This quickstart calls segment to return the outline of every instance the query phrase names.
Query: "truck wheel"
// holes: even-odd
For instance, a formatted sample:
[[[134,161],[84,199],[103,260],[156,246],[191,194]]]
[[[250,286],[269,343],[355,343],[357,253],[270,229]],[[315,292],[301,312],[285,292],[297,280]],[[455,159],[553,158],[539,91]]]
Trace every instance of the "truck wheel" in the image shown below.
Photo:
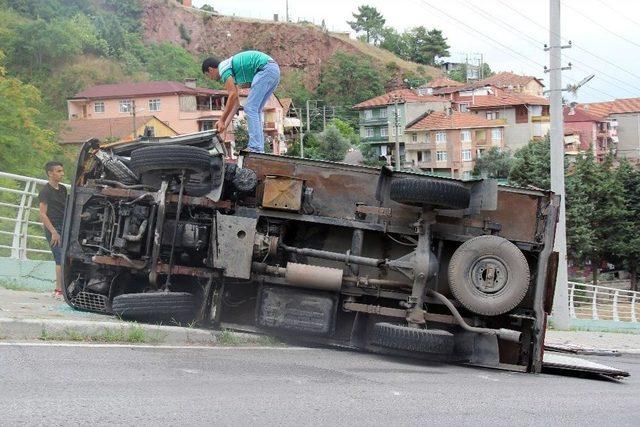
[[[409,178],[392,181],[390,189],[390,198],[399,203],[417,206],[430,206],[435,208],[452,209],[465,209],[469,206],[470,198],[470,191],[464,186],[458,183],[454,182],[432,180],[427,178],[422,179]]]
[[[453,353],[454,345],[454,336],[449,332],[441,330],[412,328],[405,326],[387,323],[375,323],[371,337],[371,343],[382,347],[423,353],[443,355]]]
[[[450,261],[448,272],[450,288],[454,296],[464,307],[477,314],[493,316],[509,312],[523,300],[529,288],[530,273],[527,261],[523,253],[511,242],[501,237],[490,235],[486,235],[473,238],[463,243],[454,253]]]
[[[131,167],[136,174],[140,175],[147,172],[160,171],[178,171],[184,169],[192,173],[204,172],[209,171],[211,162],[209,152],[202,148],[190,146],[170,145],[163,146],[159,145],[157,146],[140,148],[131,152]]]
[[[151,292],[149,293],[137,293],[123,294],[115,297],[112,302],[112,310],[114,314],[125,319],[156,320],[168,320],[185,321],[193,318],[195,311],[195,303],[193,295],[189,293],[179,292]]]

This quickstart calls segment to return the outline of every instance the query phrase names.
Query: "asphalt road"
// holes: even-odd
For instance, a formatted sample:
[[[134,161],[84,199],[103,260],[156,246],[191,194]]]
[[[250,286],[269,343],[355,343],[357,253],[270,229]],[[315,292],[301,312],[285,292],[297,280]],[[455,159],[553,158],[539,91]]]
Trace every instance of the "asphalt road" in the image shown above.
[[[0,346],[0,425],[112,425],[116,424],[139,425],[157,424],[166,425],[440,425],[637,425],[640,412],[637,397],[640,393],[640,357],[593,357],[589,359],[628,370],[632,376],[624,381],[601,380],[545,375],[533,375],[438,364],[337,350],[285,348],[215,348],[209,349],[104,347],[45,345],[4,345]]]

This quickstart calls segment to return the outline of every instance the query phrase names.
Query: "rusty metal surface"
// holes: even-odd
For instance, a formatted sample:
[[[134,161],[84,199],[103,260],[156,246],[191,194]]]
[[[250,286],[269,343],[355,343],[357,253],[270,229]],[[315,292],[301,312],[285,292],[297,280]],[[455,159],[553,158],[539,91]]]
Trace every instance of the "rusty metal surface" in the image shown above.
[[[266,176],[263,183],[263,191],[262,204],[263,208],[268,208],[298,212],[301,208],[302,200],[303,180],[284,176]]]
[[[547,268],[545,287],[544,306],[544,312],[550,315],[552,311],[556,282],[558,265],[559,263],[559,253],[554,251],[549,257]]]
[[[92,257],[92,262],[97,264],[117,266],[122,267],[126,267],[136,269],[144,269],[146,265],[145,261],[135,260],[131,260],[119,257],[105,256],[96,255]]]
[[[212,270],[204,268],[198,267],[192,267],[186,266],[174,265],[171,269],[171,275],[180,275],[196,277],[202,277],[207,278],[211,277],[214,273]],[[165,274],[169,274],[169,265],[165,263],[159,262],[156,269],[158,273]]]
[[[539,196],[499,190],[497,210],[493,211],[483,211],[479,215],[472,217],[471,221],[478,223],[488,221],[500,224],[501,229],[498,235],[507,239],[512,240],[526,242],[535,242],[536,228],[538,221],[537,215],[539,199]]]
[[[216,234],[215,239],[212,239],[213,249],[213,264],[215,268],[225,269],[225,277],[245,279],[251,278],[251,267],[255,238],[257,219],[253,218],[248,218],[221,214],[218,212],[216,216]]]

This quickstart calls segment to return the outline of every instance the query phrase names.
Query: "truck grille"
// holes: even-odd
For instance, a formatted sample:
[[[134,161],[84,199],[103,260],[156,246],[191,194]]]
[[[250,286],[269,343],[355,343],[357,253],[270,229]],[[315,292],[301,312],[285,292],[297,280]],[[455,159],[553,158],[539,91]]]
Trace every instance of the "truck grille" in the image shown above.
[[[73,304],[82,309],[87,310],[101,312],[107,312],[107,307],[108,297],[100,294],[93,293],[81,291],[73,300]]]

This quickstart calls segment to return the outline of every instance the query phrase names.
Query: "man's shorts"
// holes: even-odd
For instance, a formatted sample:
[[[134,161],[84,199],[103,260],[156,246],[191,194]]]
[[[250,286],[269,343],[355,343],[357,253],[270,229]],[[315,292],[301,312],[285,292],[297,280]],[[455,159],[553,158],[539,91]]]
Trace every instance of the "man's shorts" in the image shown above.
[[[58,245],[54,246],[51,244],[51,240],[52,236],[50,232],[46,229],[45,228],[45,232],[46,238],[48,242],[52,253],[54,257],[55,264],[57,265],[61,265],[62,255],[62,242],[59,242]],[[57,233],[61,234],[60,232]]]

